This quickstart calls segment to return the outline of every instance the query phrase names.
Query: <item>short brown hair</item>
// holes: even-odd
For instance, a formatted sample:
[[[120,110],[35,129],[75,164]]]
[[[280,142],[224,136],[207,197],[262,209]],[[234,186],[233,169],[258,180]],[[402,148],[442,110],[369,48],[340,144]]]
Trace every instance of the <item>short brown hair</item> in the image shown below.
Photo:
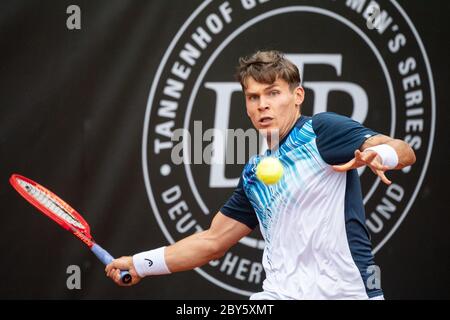
[[[284,80],[288,83],[291,90],[299,86],[301,81],[300,73],[296,65],[294,64],[286,58],[283,53],[275,50],[269,51],[259,51],[249,56],[239,58],[239,64],[237,68],[236,77],[241,84],[244,90],[246,87],[246,82],[249,77],[251,77],[256,81],[260,83],[271,84],[276,81],[277,77]]]

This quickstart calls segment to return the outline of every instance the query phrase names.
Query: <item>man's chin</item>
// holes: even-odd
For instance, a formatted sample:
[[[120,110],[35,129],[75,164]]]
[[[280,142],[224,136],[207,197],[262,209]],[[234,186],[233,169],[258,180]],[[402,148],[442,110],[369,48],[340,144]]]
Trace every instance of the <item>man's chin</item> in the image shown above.
[[[264,138],[269,139],[278,139],[279,137],[279,128],[275,127],[265,127],[257,129],[259,132]]]

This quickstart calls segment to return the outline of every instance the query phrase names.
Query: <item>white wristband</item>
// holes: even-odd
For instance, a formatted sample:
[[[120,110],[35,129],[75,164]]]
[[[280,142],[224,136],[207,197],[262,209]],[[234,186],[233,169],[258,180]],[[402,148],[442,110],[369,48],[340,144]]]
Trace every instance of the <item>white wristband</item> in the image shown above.
[[[141,277],[152,275],[156,275],[169,274],[171,273],[166,264],[164,256],[165,246],[157,249],[139,253],[133,256],[133,263],[137,273]]]
[[[380,157],[383,165],[387,166],[391,169],[397,167],[398,163],[398,157],[397,153],[394,148],[387,144],[381,144],[376,146],[365,149],[364,151],[369,150],[375,151]]]

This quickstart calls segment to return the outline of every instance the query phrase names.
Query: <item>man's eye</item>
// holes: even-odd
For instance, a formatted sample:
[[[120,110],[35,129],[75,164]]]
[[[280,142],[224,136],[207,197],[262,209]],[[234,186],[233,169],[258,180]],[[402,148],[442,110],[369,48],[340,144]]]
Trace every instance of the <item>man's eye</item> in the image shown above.
[[[256,101],[258,97],[256,96],[249,96],[248,100],[249,99],[251,101]]]
[[[274,96],[279,94],[279,91],[275,90],[274,90],[269,93],[271,94],[269,95]]]

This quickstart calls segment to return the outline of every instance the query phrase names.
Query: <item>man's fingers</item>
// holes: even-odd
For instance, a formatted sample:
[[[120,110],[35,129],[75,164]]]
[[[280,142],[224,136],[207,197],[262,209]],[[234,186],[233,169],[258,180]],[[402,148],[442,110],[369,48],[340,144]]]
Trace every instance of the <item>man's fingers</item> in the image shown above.
[[[135,273],[133,266],[132,256],[125,256],[114,260],[109,264],[105,268],[106,275],[112,279],[117,285],[124,286],[129,286],[136,283],[140,280],[138,276]],[[126,284],[122,282],[121,275],[121,270],[125,270],[129,271],[132,276],[132,283]]]
[[[381,158],[379,156],[376,152],[370,151],[368,152],[370,153],[363,155],[362,160],[363,161],[368,165],[372,167],[373,169],[378,170],[386,171],[390,169],[388,166],[382,164]]]
[[[121,286],[125,286],[129,285],[122,282],[121,275],[121,271],[120,269],[112,268],[107,272],[107,276],[111,278],[116,284]]]
[[[111,278],[112,278],[117,269],[116,268],[112,268],[108,271],[107,276]]]
[[[106,273],[107,278],[108,277],[112,277],[112,276],[115,272],[117,269],[112,261],[111,263],[107,265],[105,269]]]
[[[372,163],[368,164],[372,167],[377,170],[386,171],[390,168],[389,167],[381,164],[380,163],[372,162]]]
[[[108,264],[105,269],[106,275],[107,276],[109,277],[110,275],[110,273],[112,269],[112,265],[110,264]]]
[[[366,160],[367,164],[378,170],[382,170],[385,171],[389,169],[389,167],[384,165],[383,164],[381,159],[377,153],[373,152]]]
[[[129,283],[124,283],[122,280],[121,275],[121,271],[117,269],[113,275],[113,279],[114,281],[117,285],[125,287],[134,285],[135,284],[138,282],[139,282],[138,279],[133,276],[132,277],[132,281]]]
[[[107,266],[105,270],[107,271],[108,270],[113,268],[116,269],[127,270],[130,268],[130,264],[131,262],[129,258],[130,257],[120,257],[122,258],[115,259],[109,264]]]
[[[390,185],[392,182],[387,178],[385,174],[385,170],[378,170],[373,167],[374,166],[369,166],[369,167],[373,173],[379,177],[382,181],[384,183],[388,185]]]
[[[119,260],[121,259],[116,259],[114,260],[106,266],[105,271],[107,276],[113,278],[111,279],[115,280],[115,275],[120,271],[118,270],[123,268],[123,263]]]
[[[389,185],[392,183],[386,176],[384,172],[390,168],[381,163],[378,154],[375,152],[370,150],[367,152],[362,152],[358,149],[354,151],[355,157],[347,163],[339,165],[332,165],[333,170],[338,172],[342,172],[346,171],[366,165],[371,169],[373,173],[380,177],[383,183]]]
[[[388,184],[386,185],[390,185],[392,183],[386,176],[384,172],[385,171],[379,170],[377,170],[377,175],[379,176],[383,183]]]
[[[115,280],[118,284],[122,284],[120,272],[120,270],[116,270],[115,275]]]
[[[355,158],[346,163],[341,165],[333,165],[332,167],[335,171],[339,172],[343,172],[348,170],[353,168],[351,167],[356,163],[356,159]]]
[[[377,153],[375,152],[367,152],[361,155],[361,160],[366,163],[370,163],[377,157]]]

